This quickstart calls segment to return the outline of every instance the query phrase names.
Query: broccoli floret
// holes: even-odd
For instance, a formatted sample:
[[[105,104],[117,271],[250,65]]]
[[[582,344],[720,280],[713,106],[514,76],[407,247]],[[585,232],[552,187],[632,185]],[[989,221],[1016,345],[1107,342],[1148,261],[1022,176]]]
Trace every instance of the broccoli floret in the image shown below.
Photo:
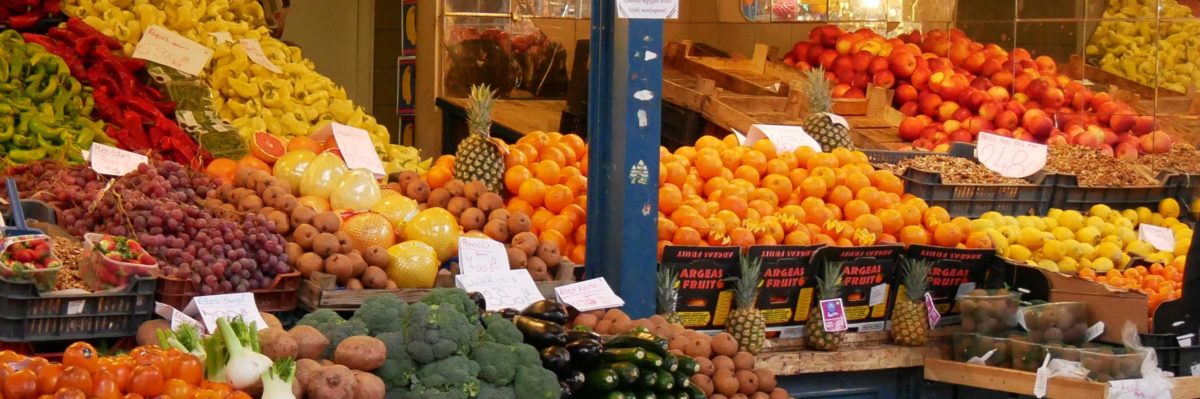
[[[403,320],[407,317],[408,304],[394,295],[377,295],[366,299],[349,320],[359,320],[366,326],[372,335],[376,335],[403,330]]]
[[[421,303],[432,305],[451,306],[459,312],[466,316],[466,318],[474,324],[481,325],[480,320],[481,309],[468,295],[464,290],[456,288],[433,288],[429,294],[422,298]]]
[[[479,392],[479,382],[477,378],[480,368],[477,363],[463,356],[452,356],[423,366],[417,372],[417,377],[412,388],[412,392],[417,393],[431,394],[444,393],[451,394],[453,398],[468,398],[475,397]]]
[[[394,388],[386,391],[385,399],[407,399],[411,393],[405,388]]]
[[[512,345],[512,349],[516,356],[518,364],[533,365],[541,365],[541,357],[537,349],[530,345],[522,343]]]
[[[375,372],[384,382],[389,389],[406,388],[411,384],[411,379],[415,374],[418,367],[405,350],[406,343],[403,332],[396,331],[378,335],[375,337],[383,342],[388,352],[385,362]]]
[[[314,327],[324,335],[330,342],[326,349],[325,358],[331,358],[334,350],[339,343],[346,338],[359,335],[367,335],[368,331],[365,325],[359,320],[354,320],[348,321],[344,319],[334,311],[326,309],[320,309],[304,316],[298,323],[300,325],[308,325]]]
[[[476,399],[516,399],[516,394],[511,386],[497,386],[486,382],[481,384],[480,391]]]
[[[561,395],[561,387],[556,375],[552,372],[543,368],[539,365],[523,365],[518,368],[515,377],[514,388],[515,392],[521,392],[521,399],[558,399]]]
[[[307,325],[321,330],[324,325],[341,323],[346,320],[334,311],[327,309],[319,309],[305,315],[296,323],[299,325]]]
[[[410,307],[409,318],[405,331],[408,342],[405,348],[412,359],[421,364],[431,363],[455,355],[466,355],[470,353],[470,346],[479,340],[482,331],[480,327],[472,323],[461,313],[450,306],[431,305],[419,303]]]
[[[511,345],[523,342],[523,335],[512,322],[504,318],[499,314],[492,313],[483,317],[483,324],[487,327],[481,340],[494,342],[505,345]]]
[[[477,362],[480,368],[479,377],[483,381],[502,386],[511,384],[517,364],[517,357],[511,347],[492,342],[481,341],[473,347],[470,356],[473,361]]]

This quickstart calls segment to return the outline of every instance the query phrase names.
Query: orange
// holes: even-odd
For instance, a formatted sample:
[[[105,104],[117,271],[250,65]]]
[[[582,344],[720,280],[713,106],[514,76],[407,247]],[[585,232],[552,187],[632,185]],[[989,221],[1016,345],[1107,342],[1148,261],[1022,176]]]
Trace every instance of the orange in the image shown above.
[[[571,262],[577,265],[581,265],[585,263],[586,245],[580,244],[572,248],[569,258]]]
[[[576,244],[581,246],[586,244],[586,235],[587,230],[586,225],[581,224],[576,229],[573,235],[573,238]]]
[[[675,150],[674,155],[684,158],[688,160],[695,160],[697,153],[697,148],[690,146],[681,146]]]
[[[786,165],[789,170],[797,168],[799,163],[794,152],[785,152],[783,153],[778,153],[776,159],[780,160]]]
[[[742,165],[743,156],[748,152],[744,147],[736,147],[734,148],[725,150],[720,152],[719,156],[724,166],[725,167],[732,170]]]
[[[558,141],[562,144],[569,146],[576,154],[580,155],[584,154],[587,150],[587,145],[585,141],[579,136],[575,134],[566,134]]]
[[[765,156],[768,160],[776,158],[778,152],[776,146],[768,139],[764,138],[756,141],[751,145],[751,149]]]
[[[851,152],[851,161],[856,164],[869,165],[869,159],[867,155],[861,151],[855,150]]]
[[[559,164],[552,161],[543,160],[535,163],[533,169],[534,177],[546,184],[550,185],[557,184],[560,178],[561,168]]]
[[[730,245],[740,247],[744,250],[750,246],[755,244],[755,238],[753,233],[749,229],[742,227],[736,227],[731,229],[728,235],[730,240]]]
[[[541,206],[544,200],[546,190],[546,186],[541,180],[533,179],[528,179],[521,183],[519,187],[518,194],[519,197],[535,207]]]
[[[526,143],[541,151],[541,149],[550,144],[549,136],[547,133],[539,131],[534,131],[526,135],[517,141],[520,143]]]
[[[807,157],[806,167],[810,170],[812,170],[818,167],[823,166],[831,168],[837,168],[839,164],[837,157],[827,153],[815,153]],[[799,152],[796,156],[800,157]]]
[[[787,174],[789,178],[792,182],[794,187],[800,187],[802,183],[805,179],[809,177],[809,172],[805,169],[801,168],[797,168],[789,171]]]
[[[566,155],[557,147],[552,145],[539,149],[539,161],[549,161],[561,166],[566,164]]]
[[[925,211],[922,220],[925,227],[930,230],[934,230],[938,225],[950,222],[950,217],[947,211],[943,208],[935,206]]]
[[[701,235],[694,229],[690,227],[680,227],[675,233],[671,241],[677,245],[699,245],[701,242]]]
[[[760,185],[760,174],[756,169],[748,165],[740,165],[733,172],[735,179],[739,179],[744,180],[755,186]]]
[[[854,199],[852,191],[845,186],[836,186],[826,195],[825,200],[827,203],[832,204],[841,208]]]
[[[837,159],[839,165],[843,166],[852,164],[853,162],[851,154],[851,150],[844,147],[838,147],[829,152]]]
[[[684,185],[687,179],[688,175],[686,167],[678,163],[670,163],[666,164],[661,164],[660,175],[660,180],[665,180],[665,182],[680,186]]]
[[[956,224],[952,223],[942,223],[937,225],[934,231],[933,242],[937,245],[947,247],[952,247],[962,242],[965,238],[965,234],[961,228]]]
[[[526,167],[522,165],[518,165],[508,169],[505,173],[504,180],[505,186],[511,194],[518,194],[522,183],[533,178],[533,173]]]
[[[435,166],[430,168],[426,175],[426,181],[432,190],[443,186],[448,182],[453,179],[453,171],[441,166]]]
[[[883,170],[874,172],[876,174],[882,174],[875,186],[881,191],[889,193],[900,194],[904,194],[904,185],[902,180],[898,177],[889,172],[891,171]]]
[[[586,210],[578,204],[573,203],[566,206],[559,214],[565,216],[576,226],[582,226],[586,220]]]
[[[892,209],[875,210],[875,215],[880,219],[883,228],[883,232],[889,234],[898,234],[901,229],[905,224],[904,218],[899,210]]]
[[[878,234],[876,242],[878,244],[895,244],[898,242],[895,236],[887,233]]]
[[[874,187],[868,186],[856,192],[855,198],[865,202],[873,209],[881,209],[886,208],[886,200],[878,190]]]
[[[507,168],[511,168],[519,165],[523,166],[527,166],[529,164],[529,160],[528,156],[525,152],[512,150],[508,152],[505,156],[505,164]]]
[[[826,204],[825,206],[830,212],[831,218],[834,220],[844,220],[843,212],[839,207],[833,204]]]
[[[542,230],[543,232],[548,231],[556,231],[560,233],[565,237],[573,233],[575,227],[567,217],[562,215],[550,216],[544,223]]]
[[[800,190],[805,197],[825,198],[827,190],[826,182],[821,178],[813,176],[808,176],[802,180],[799,186]]]
[[[856,171],[854,172],[848,172],[845,181],[845,185],[852,191],[857,193],[863,188],[871,186],[871,180],[865,175]]]
[[[864,229],[876,235],[884,233],[883,224],[879,217],[872,214],[864,214],[857,216],[854,220],[854,226],[858,229]]]
[[[836,172],[832,169],[827,167],[819,167],[814,169],[809,172],[810,176],[818,177],[825,181],[827,187],[831,188],[838,185],[838,181]]]
[[[305,136],[292,137],[288,142],[286,148],[288,152],[303,149],[307,149],[315,153],[320,153],[323,149],[323,145]]]
[[[763,201],[773,207],[777,206],[779,203],[779,196],[772,190],[765,188],[757,188],[751,192],[748,198],[751,202],[758,200]]]
[[[564,155],[564,161],[563,165],[567,165],[575,163],[578,158],[578,156],[574,150],[569,146],[565,144],[561,143],[556,143],[551,147],[556,149]]]
[[[677,225],[680,227],[689,227],[697,231],[702,237],[708,234],[710,227],[706,219],[698,213],[694,214],[689,213],[680,216],[677,220]]]
[[[250,140],[251,154],[255,157],[269,164],[273,164],[277,159],[286,153],[285,145],[282,139],[272,134],[260,131],[255,133]]]
[[[961,217],[956,217],[951,220],[951,222],[959,227],[964,233],[968,233],[972,230],[971,226],[970,219],[959,216]]]
[[[812,241],[810,236],[807,231],[802,231],[799,230],[788,233],[783,240],[783,244],[788,245],[810,245]]]
[[[237,167],[239,168],[246,167],[261,170],[268,173],[268,174],[272,173],[272,169],[267,163],[260,159],[252,155],[249,155],[237,161]]]
[[[807,214],[806,217],[806,222],[818,225],[822,225],[835,217],[833,213],[828,207],[822,205],[811,209],[806,209]]]
[[[526,158],[528,162],[532,162],[538,160],[539,151],[529,143],[525,143],[518,141],[518,143],[513,145],[509,146],[509,152],[520,152],[524,153]]]
[[[681,191],[673,184],[668,183],[659,189],[659,207],[660,211],[669,214],[671,213],[681,205],[683,199]]]
[[[733,196],[728,196],[720,200],[720,209],[730,211],[740,218],[744,219],[747,214],[748,205],[745,198]]]
[[[574,194],[567,185],[557,184],[546,189],[544,200],[545,207],[551,212],[558,213],[568,206],[574,204]]]
[[[746,151],[741,160],[741,166],[749,166],[755,169],[760,175],[766,171],[766,166],[768,159],[768,157],[762,153],[757,151]]]
[[[555,242],[560,248],[564,248],[568,243],[565,238],[563,234],[562,234],[556,230],[548,230],[542,231],[539,235],[539,242],[543,242],[548,241]]]
[[[902,216],[904,225],[920,225],[922,220],[922,214],[920,209],[911,204],[906,203],[896,206],[895,208],[900,214]]]
[[[782,160],[778,159],[772,159],[766,162],[764,174],[771,174],[786,175],[791,168]]]
[[[695,149],[712,148],[718,149],[726,147],[722,140],[717,138],[717,137],[705,135],[698,138],[695,144]]]
[[[210,162],[208,166],[205,169],[205,175],[219,179],[223,182],[232,182],[239,162],[237,162],[227,158],[217,158]]]
[[[900,242],[906,245],[918,244],[923,245],[929,244],[930,240],[928,232],[923,227],[914,225],[911,225],[901,228],[898,238]]]
[[[803,166],[808,169],[812,169],[807,166],[808,159],[818,153],[811,148],[802,146],[795,149],[793,153],[797,160],[798,166]]]
[[[760,199],[755,199],[748,202],[749,209],[756,211],[760,215],[769,215],[774,213],[775,207],[767,201]],[[749,216],[749,210],[748,213]]]
[[[849,201],[844,205],[841,208],[846,220],[856,220],[859,216],[864,215],[871,214],[871,210],[868,204],[862,200],[856,199]]]
[[[571,189],[571,192],[577,194],[575,195],[580,195],[587,192],[587,178],[583,176],[572,176],[566,179],[564,183],[567,187]]]
[[[701,178],[706,179],[710,179],[719,176],[723,166],[719,157],[706,154],[697,155],[696,162],[696,170]]]
[[[778,198],[787,198],[793,191],[793,186],[790,179],[781,174],[770,174],[763,178],[761,186],[766,189],[770,190],[775,193]]]

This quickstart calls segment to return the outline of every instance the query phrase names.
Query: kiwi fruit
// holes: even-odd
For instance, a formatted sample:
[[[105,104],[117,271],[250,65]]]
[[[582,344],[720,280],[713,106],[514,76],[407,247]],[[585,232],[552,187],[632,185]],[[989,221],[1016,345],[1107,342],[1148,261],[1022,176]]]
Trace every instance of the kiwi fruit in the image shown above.
[[[246,167],[239,167],[235,170],[234,181],[234,186],[239,187],[245,187],[250,176],[250,175],[257,170],[252,168]]]
[[[541,258],[549,265],[557,265],[562,261],[562,256],[556,242],[550,241],[541,241],[536,250],[537,256]]]
[[[407,187],[411,182],[421,181],[419,174],[415,171],[410,170],[406,170],[393,175],[395,177],[395,181],[399,183],[401,187]]]
[[[467,209],[472,208],[472,202],[466,198],[461,196],[456,196],[451,198],[447,204],[446,208],[450,213],[456,217],[460,217],[462,213]]]
[[[514,235],[511,242],[512,247],[515,247],[522,250],[529,256],[533,256],[537,250],[538,244],[538,238],[532,233],[526,231]]]
[[[313,225],[323,232],[328,233],[332,233],[336,232],[340,229],[341,219],[339,215],[332,211],[326,211],[318,214],[313,218]]]
[[[498,219],[503,221],[507,223],[511,216],[511,212],[509,210],[502,208],[491,211],[490,213],[486,212],[487,214],[487,221],[497,220]]]
[[[488,191],[484,181],[476,180],[466,184],[463,188],[463,195],[468,199],[472,201],[477,201],[480,196]]]
[[[361,275],[361,281],[366,288],[373,289],[381,289],[386,287],[388,281],[388,277],[386,273],[382,268],[375,266],[368,266]]]
[[[407,197],[415,200],[420,203],[425,203],[431,194],[430,186],[425,182],[418,179],[407,184],[404,193]]]
[[[285,193],[290,193],[292,188],[290,183],[287,181],[282,179],[274,178],[268,184],[268,188],[277,188],[281,189]]]
[[[238,209],[245,212],[254,212],[260,209],[264,205],[262,199],[258,196],[253,194],[249,194],[242,198],[238,201]]]
[[[443,186],[451,195],[457,197],[464,196],[465,183],[460,180],[456,179],[452,179],[447,181]]]
[[[753,370],[756,362],[756,358],[748,352],[741,351],[736,353],[733,357],[734,365],[737,370]]]
[[[304,253],[304,249],[298,244],[294,242],[288,242],[285,246],[285,253],[288,259],[288,265],[294,267],[295,267],[300,256]]]
[[[347,255],[350,259],[353,270],[352,275],[355,276],[360,276],[365,270],[368,266],[365,260],[359,251],[350,251]]]
[[[429,194],[427,203],[429,207],[446,208],[450,200],[453,196],[444,188],[433,189]]]
[[[526,267],[528,256],[522,249],[511,247],[506,250],[511,269],[522,269]]]
[[[490,212],[494,210],[502,208],[504,205],[503,199],[497,193],[487,192],[479,195],[476,206],[486,212]]]
[[[221,199],[217,198],[208,198],[203,201],[203,206],[207,209],[215,209],[219,207],[225,203]]]
[[[341,248],[336,236],[333,233],[319,233],[312,241],[312,251],[318,255],[324,258],[340,252]]]
[[[354,244],[349,234],[340,230],[332,234],[337,238],[337,239],[341,248],[341,253],[347,253],[354,249]]]
[[[739,384],[738,392],[743,395],[750,395],[758,391],[759,384],[757,375],[748,370],[738,370],[735,374]]]
[[[311,249],[315,238],[320,232],[313,226],[309,224],[299,224],[293,232],[291,241],[300,245],[303,249],[307,250]]]
[[[296,226],[311,223],[317,212],[312,208],[308,206],[296,206],[291,213],[291,225]]]
[[[381,268],[386,267],[391,263],[391,257],[384,248],[380,246],[373,245],[366,248],[362,253],[362,256],[369,266],[376,266]]]
[[[472,207],[463,211],[459,217],[462,228],[468,231],[481,229],[485,224],[488,221],[483,211],[477,208]]]
[[[352,260],[346,255],[338,253],[339,254],[334,254],[325,259],[324,264],[326,272],[337,277],[338,283],[344,285],[349,279],[353,277],[353,267]]]
[[[389,279],[388,279],[384,288],[387,289],[398,289],[398,285],[393,281]]]
[[[288,193],[281,188],[277,187],[269,187],[263,192],[262,197],[263,200],[266,205],[273,207],[277,206],[278,200]]]
[[[364,289],[364,285],[359,279],[355,278],[351,278],[346,282],[345,287],[349,290],[360,290]]]
[[[550,280],[549,269],[547,264],[539,257],[534,256],[527,258],[525,268],[529,273],[533,280],[538,281],[546,281]]]
[[[285,194],[276,200],[276,208],[290,215],[299,205],[298,199],[294,195],[290,194]]]
[[[276,209],[270,206],[265,206],[260,208],[255,212],[260,215],[264,216],[264,218],[273,211]]]
[[[530,232],[532,227],[532,222],[529,216],[522,213],[513,213],[508,219],[508,229],[513,234],[528,232]]]
[[[484,226],[483,233],[492,239],[501,242],[508,242],[509,238],[509,232],[507,227],[502,221],[493,221],[488,223]]]
[[[287,215],[283,211],[277,210],[273,210],[266,215],[266,219],[272,223],[273,223],[275,233],[280,234],[286,234],[290,229],[290,221]]]
[[[311,252],[305,252],[296,260],[296,267],[303,277],[308,278],[314,272],[324,272],[324,262],[321,257]]]
[[[231,201],[234,188],[234,186],[230,184],[222,184],[218,189],[214,191],[210,191],[209,198],[216,198],[224,202],[228,202]]]

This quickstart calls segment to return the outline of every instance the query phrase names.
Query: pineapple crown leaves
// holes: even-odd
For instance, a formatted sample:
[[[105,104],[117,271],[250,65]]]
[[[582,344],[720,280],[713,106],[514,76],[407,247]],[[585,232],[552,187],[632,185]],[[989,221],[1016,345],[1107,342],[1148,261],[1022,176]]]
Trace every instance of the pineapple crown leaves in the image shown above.
[[[925,260],[913,260],[905,259],[902,264],[901,268],[903,275],[903,282],[906,294],[910,300],[917,301],[922,300],[928,286],[928,281],[927,277],[930,270],[930,263]]]
[[[736,306],[740,309],[750,309],[754,307],[758,292],[758,288],[762,283],[761,279],[762,271],[762,262],[761,258],[756,258],[751,260],[749,256],[743,256],[739,262],[739,272],[737,276],[726,277],[725,281],[733,282],[733,286]]]
[[[818,294],[821,300],[838,298],[841,294],[843,274],[842,268],[843,262],[826,262],[821,276],[815,277],[818,284]]]
[[[829,81],[826,76],[824,68],[819,66],[803,72],[805,79],[806,86],[804,89],[804,96],[808,105],[808,111],[811,113],[822,113],[831,111],[832,99],[832,92]]]
[[[677,291],[680,286],[680,282],[678,278],[678,270],[676,267],[663,265],[657,272],[657,313],[662,314],[674,313],[677,302]]]
[[[491,114],[494,104],[494,99],[495,92],[486,85],[472,85],[467,108],[467,120],[471,134],[479,134],[486,138],[490,138]]]

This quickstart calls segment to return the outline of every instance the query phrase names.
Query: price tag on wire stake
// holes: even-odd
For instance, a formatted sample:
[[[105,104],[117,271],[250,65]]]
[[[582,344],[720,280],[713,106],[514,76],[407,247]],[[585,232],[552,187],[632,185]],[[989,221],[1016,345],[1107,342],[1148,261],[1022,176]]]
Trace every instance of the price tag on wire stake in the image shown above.
[[[1046,145],[1019,140],[988,133],[979,133],[975,157],[986,167],[1006,177],[1015,178],[1022,178],[1032,175],[1040,170],[1045,166],[1048,152]]]
[[[372,141],[370,135],[366,130],[337,123],[331,123],[309,136],[317,141],[322,137],[335,140],[338,148],[349,169],[365,168],[377,177],[386,176],[386,172]]]
[[[564,286],[556,287],[555,292],[556,296],[559,301],[572,306],[581,312],[601,309],[614,308],[624,306],[624,301],[613,291],[604,278],[600,277]]]
[[[183,312],[190,316],[197,316],[203,323],[209,333],[217,330],[217,319],[222,318],[232,319],[240,316],[247,323],[254,322],[257,329],[261,330],[268,327],[265,320],[261,316],[252,293],[234,293],[217,295],[199,296],[192,299]]]
[[[459,252],[458,257],[460,274],[467,274],[505,272],[511,269],[504,245],[494,240],[485,238],[459,237]]]
[[[239,41],[246,51],[248,58],[255,63],[275,73],[281,73],[283,70],[268,59],[259,41],[251,39],[242,39]]]
[[[508,271],[468,275],[462,274],[455,276],[456,286],[469,292],[480,292],[486,300],[487,310],[496,311],[507,308],[523,309],[530,304],[544,298],[526,269],[517,269]]]
[[[193,76],[199,75],[208,64],[212,56],[213,51],[204,46],[174,32],[160,25],[151,25],[145,31],[135,48],[132,56],[136,58],[156,62],[170,67]]]
[[[137,169],[140,164],[148,163],[148,159],[146,155],[138,154],[103,144],[94,142],[88,154],[88,158],[92,169],[100,174],[112,176],[123,176]]]

